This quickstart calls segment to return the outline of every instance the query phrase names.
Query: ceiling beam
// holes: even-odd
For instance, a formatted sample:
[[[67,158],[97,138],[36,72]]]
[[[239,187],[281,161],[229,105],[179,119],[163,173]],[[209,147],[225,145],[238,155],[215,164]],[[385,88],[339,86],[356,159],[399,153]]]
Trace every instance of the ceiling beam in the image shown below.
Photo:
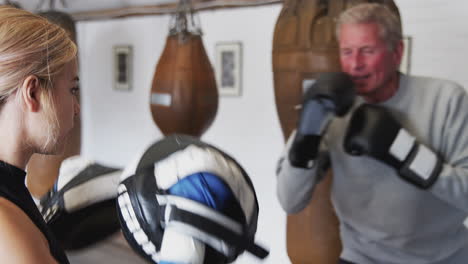
[[[176,2],[172,4],[146,5],[142,6],[132,6],[121,8],[76,12],[70,14],[77,21],[96,20],[111,19],[135,16],[156,15],[175,13],[178,5]],[[193,9],[197,11],[201,10],[205,10],[225,8],[233,8],[257,6],[265,5],[278,4],[283,2],[283,0],[192,0]]]

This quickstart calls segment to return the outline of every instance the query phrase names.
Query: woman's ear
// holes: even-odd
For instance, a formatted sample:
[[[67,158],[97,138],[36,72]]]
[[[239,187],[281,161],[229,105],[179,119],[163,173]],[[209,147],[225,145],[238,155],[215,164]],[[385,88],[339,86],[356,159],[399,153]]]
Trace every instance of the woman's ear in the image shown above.
[[[39,96],[41,91],[40,82],[37,76],[31,75],[30,74],[23,82],[21,89],[21,95],[27,110],[32,111],[30,112],[35,112],[39,111],[40,107],[40,96]]]

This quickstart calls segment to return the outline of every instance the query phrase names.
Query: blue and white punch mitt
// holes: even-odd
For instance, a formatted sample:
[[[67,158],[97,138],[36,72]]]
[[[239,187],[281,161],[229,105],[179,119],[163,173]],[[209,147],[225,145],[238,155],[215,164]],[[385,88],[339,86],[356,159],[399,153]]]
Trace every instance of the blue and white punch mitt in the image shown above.
[[[124,236],[132,248],[143,257],[153,263],[168,264],[207,264],[230,263],[246,250],[260,258],[265,258],[269,253],[254,243],[259,208],[254,188],[250,179],[241,166],[232,158],[220,150],[193,137],[184,135],[171,135],[153,144],[134,160],[122,173],[122,181],[118,188],[118,211]]]
[[[65,250],[78,250],[92,245],[106,238],[119,230],[120,226],[117,215],[116,207],[117,189],[122,171],[120,169],[104,166],[95,162],[79,156],[74,156],[64,160],[61,164],[58,179],[51,190],[40,199],[39,208],[46,222]]]

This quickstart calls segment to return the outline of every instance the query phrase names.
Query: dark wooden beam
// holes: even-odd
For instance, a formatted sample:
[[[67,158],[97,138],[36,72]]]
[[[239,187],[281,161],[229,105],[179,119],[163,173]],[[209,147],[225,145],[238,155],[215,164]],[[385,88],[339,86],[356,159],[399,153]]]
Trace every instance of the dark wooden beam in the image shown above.
[[[157,15],[174,13],[177,8],[177,2],[172,4],[149,5],[141,6],[132,6],[121,8],[79,12],[71,13],[72,17],[77,21],[111,19],[135,16]],[[197,11],[224,8],[234,8],[258,6],[284,3],[283,0],[192,0],[193,9]]]

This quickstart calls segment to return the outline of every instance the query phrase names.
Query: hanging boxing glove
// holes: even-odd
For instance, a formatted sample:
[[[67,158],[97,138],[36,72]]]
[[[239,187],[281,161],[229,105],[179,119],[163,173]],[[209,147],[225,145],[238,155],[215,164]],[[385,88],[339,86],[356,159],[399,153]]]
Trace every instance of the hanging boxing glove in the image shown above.
[[[421,144],[405,129],[399,124],[385,108],[373,105],[363,104],[354,112],[347,130],[344,141],[344,148],[347,153],[354,155],[368,155],[393,167],[397,170],[399,175],[404,179],[417,186],[424,189],[431,187],[437,179],[440,173],[443,164],[441,158],[429,148]]]
[[[349,110],[353,104],[355,96],[352,80],[347,74],[339,72],[322,73],[315,83],[311,85],[305,93],[302,106],[303,106],[296,133],[288,155],[290,161],[293,166],[303,168],[308,168],[312,167],[317,156],[322,136],[333,116],[344,116]]]

